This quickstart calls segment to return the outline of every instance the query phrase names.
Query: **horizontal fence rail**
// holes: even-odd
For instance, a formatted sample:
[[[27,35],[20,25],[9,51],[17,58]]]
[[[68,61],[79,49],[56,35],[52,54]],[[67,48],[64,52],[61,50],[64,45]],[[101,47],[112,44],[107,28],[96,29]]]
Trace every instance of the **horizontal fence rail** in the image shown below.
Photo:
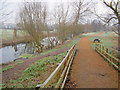
[[[109,62],[117,69],[118,69],[119,72],[120,70],[119,66],[120,64],[120,55],[119,57],[120,53],[120,52],[117,51],[113,49],[105,47],[106,46],[96,43],[95,46],[95,50],[101,55]]]
[[[54,88],[52,87],[57,88],[63,88],[65,84],[69,71],[73,58],[76,51],[76,44],[74,44],[70,49],[65,57],[59,65],[52,73],[45,81],[43,84],[40,84],[36,86],[36,89],[43,88]]]

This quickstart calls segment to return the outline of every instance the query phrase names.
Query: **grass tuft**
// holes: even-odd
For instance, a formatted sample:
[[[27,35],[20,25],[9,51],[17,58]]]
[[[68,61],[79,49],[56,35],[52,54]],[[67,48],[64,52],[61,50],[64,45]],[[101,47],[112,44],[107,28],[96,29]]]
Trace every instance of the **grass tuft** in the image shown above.
[[[26,58],[26,59],[34,57],[34,55],[32,54],[22,54],[22,55],[18,57],[20,58]]]
[[[13,65],[9,65],[2,68],[2,72],[4,72],[15,67],[15,66],[20,64],[24,62],[25,61],[20,60],[16,60],[18,61],[15,61]]]

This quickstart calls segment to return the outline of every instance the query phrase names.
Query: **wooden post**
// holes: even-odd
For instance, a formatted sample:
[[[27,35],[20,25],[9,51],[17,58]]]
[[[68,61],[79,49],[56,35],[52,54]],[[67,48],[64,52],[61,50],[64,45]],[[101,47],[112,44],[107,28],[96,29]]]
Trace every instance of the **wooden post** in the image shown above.
[[[112,50],[112,56],[114,56],[114,50]],[[114,60],[111,56],[111,61],[114,62]]]
[[[95,51],[97,48],[97,44],[95,42]]]
[[[99,48],[100,47],[98,43],[98,51],[100,51]]]
[[[57,83],[59,79],[62,71],[63,71],[62,69],[62,67],[57,74],[56,76],[57,80]]]
[[[17,31],[15,27],[14,30],[14,37],[17,37]]]
[[[98,44],[96,42],[96,48],[98,52]]]
[[[104,46],[102,46],[102,51],[103,49],[102,54],[104,54]]]
[[[108,59],[108,53],[107,55],[108,51],[108,48],[106,48],[106,56]]]
[[[100,53],[101,51],[101,44],[100,46]]]

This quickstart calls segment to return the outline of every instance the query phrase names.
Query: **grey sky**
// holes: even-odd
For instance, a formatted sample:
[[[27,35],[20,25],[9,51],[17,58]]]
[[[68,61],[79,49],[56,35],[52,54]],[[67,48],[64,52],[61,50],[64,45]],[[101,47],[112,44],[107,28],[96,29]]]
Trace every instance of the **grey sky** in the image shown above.
[[[15,23],[17,21],[17,17],[19,12],[20,3],[24,1],[24,0],[8,0],[9,5],[7,7],[6,12],[13,11],[13,12],[10,19],[6,22],[8,23]],[[100,14],[104,12],[107,12],[108,11],[106,7],[105,9],[103,2],[102,4],[101,0],[91,0],[92,2],[97,3],[95,6],[97,13]],[[36,1],[43,2],[47,2],[50,10],[51,12],[53,9],[55,1],[56,3],[65,2],[71,2],[74,0],[34,0]],[[35,1],[33,0],[25,0],[27,1]],[[87,0],[85,1],[90,1],[88,0]],[[109,0],[108,0],[106,1],[111,1]],[[91,7],[93,7],[92,5]]]

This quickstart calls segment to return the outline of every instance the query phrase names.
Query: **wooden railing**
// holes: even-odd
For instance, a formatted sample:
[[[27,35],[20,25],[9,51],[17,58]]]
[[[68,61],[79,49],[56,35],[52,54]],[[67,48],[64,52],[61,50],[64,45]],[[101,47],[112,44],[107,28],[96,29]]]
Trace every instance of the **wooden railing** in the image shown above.
[[[69,71],[73,58],[76,51],[76,44],[74,44],[68,52],[64,59],[62,61],[59,65],[52,73],[45,81],[43,84],[40,84],[36,86],[36,89],[41,88],[54,88],[52,87],[57,88],[63,88],[65,84]]]
[[[120,70],[119,66],[120,64],[120,59],[118,58],[120,58],[119,54],[120,56],[119,52],[113,49],[108,48],[103,45],[96,43],[95,46],[95,50],[101,55],[110,63],[117,69],[118,69],[119,72]]]

